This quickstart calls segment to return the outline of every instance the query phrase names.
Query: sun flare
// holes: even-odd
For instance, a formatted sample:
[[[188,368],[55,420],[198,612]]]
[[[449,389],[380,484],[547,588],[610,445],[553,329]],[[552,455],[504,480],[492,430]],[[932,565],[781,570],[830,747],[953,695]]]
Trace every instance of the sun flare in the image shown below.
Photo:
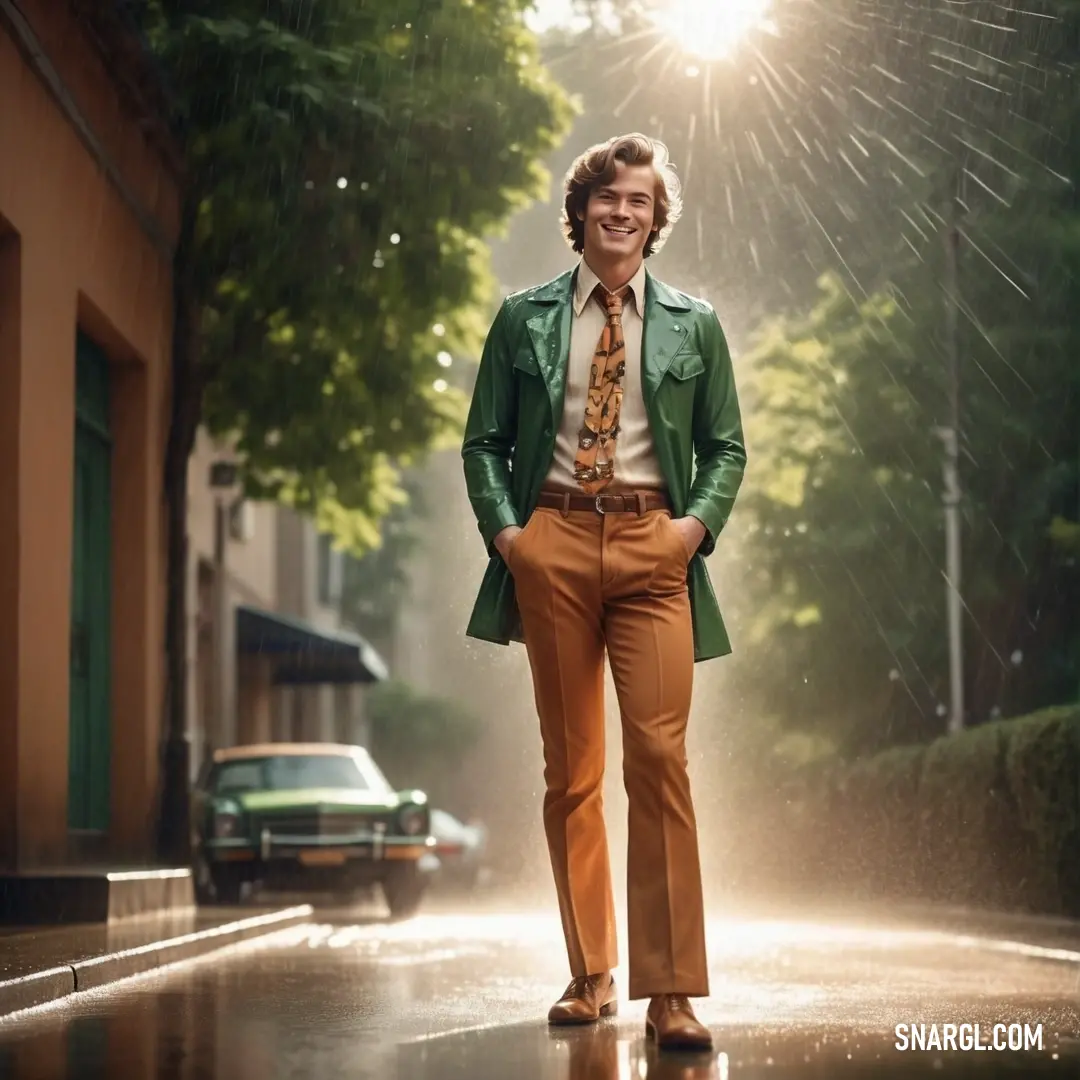
[[[725,59],[731,57],[748,35],[757,30],[776,32],[769,16],[773,0],[668,0],[653,17],[658,29],[677,43],[684,51],[706,60]]]

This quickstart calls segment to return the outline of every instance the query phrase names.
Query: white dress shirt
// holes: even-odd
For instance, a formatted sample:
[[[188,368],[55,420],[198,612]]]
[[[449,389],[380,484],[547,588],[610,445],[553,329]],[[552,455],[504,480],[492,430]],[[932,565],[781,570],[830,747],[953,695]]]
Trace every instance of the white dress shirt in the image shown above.
[[[629,283],[630,291],[624,302],[621,319],[625,343],[625,369],[620,419],[620,431],[615,448],[613,480],[602,490],[608,492],[644,489],[662,489],[665,485],[656,454],[643,397],[641,363],[646,275],[644,261]],[[545,483],[546,488],[581,491],[573,476],[579,433],[585,421],[585,411],[594,353],[606,321],[605,312],[592,295],[600,280],[582,257],[579,264],[573,301],[573,314],[563,415],[556,437],[554,458]]]

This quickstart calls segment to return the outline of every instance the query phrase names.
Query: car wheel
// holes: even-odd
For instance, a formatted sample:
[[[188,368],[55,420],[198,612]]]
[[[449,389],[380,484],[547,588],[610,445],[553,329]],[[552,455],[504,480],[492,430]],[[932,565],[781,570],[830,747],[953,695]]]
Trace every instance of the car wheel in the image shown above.
[[[241,898],[242,888],[242,881],[236,874],[220,872],[212,873],[214,900],[217,904],[231,905],[238,904]]]
[[[393,919],[406,919],[416,914],[420,907],[426,890],[426,883],[417,865],[412,863],[395,868],[382,882],[383,891]]]
[[[201,906],[214,904],[215,896],[214,887],[209,866],[206,861],[201,855],[196,855],[192,869],[192,876],[194,893],[197,904]]]

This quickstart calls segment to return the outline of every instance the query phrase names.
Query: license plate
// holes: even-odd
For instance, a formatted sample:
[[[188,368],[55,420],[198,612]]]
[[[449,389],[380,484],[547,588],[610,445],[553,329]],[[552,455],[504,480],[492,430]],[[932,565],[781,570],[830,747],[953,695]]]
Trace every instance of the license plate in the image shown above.
[[[339,866],[344,864],[346,860],[346,852],[339,850],[329,849],[325,850],[307,850],[299,852],[299,861],[305,866]]]

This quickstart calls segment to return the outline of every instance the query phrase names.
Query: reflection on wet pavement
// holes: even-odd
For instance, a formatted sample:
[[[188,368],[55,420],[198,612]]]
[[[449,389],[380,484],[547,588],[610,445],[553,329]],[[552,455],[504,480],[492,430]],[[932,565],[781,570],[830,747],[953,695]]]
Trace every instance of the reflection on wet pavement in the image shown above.
[[[753,1078],[832,1078],[836,1077],[885,1078],[930,1075],[948,1080],[968,1076],[1077,1076],[1078,1062],[1053,1053],[999,1055],[995,1062],[977,1060],[977,1054],[903,1055],[883,1039],[793,1036],[780,1039],[751,1035],[734,1035],[719,1040],[718,1050],[712,1055],[661,1054],[636,1030],[612,1024],[557,1035],[536,1024],[453,1035],[400,1048],[395,1075],[400,1080],[468,1080],[500,1076],[523,1080],[749,1080]]]
[[[618,1020],[581,1030],[550,1031],[541,1018],[566,983],[565,962],[557,919],[524,914],[426,915],[398,925],[346,914],[291,928],[258,945],[239,946],[219,956],[0,1022],[0,1078],[15,1080],[81,1080],[98,1076],[140,1080],[270,1080],[339,1075],[384,1080],[723,1080],[730,1077],[1080,1076],[1080,1016],[1075,1005],[1080,955],[955,934],[786,921],[711,921],[712,996],[696,1006],[717,1037],[717,1052],[710,1056],[659,1056],[643,1036],[645,1002],[622,1002]],[[1042,1051],[897,1051],[893,1029],[899,1023],[935,1024],[980,1023],[985,1043],[995,1022],[1042,1025]]]

